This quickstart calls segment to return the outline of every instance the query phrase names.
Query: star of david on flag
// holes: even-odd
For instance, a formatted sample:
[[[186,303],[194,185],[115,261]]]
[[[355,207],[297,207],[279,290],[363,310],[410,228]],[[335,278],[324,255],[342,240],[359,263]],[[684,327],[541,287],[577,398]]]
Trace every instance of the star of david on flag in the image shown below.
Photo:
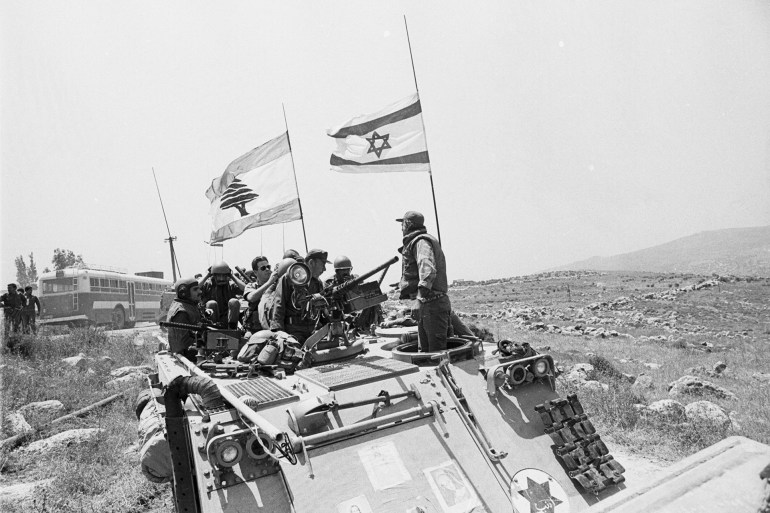
[[[415,93],[394,103],[375,113],[360,115],[351,119],[339,126],[329,129],[326,133],[337,140],[337,148],[330,157],[331,170],[352,173],[403,172],[430,172],[430,166],[422,118],[421,106],[418,94]]]

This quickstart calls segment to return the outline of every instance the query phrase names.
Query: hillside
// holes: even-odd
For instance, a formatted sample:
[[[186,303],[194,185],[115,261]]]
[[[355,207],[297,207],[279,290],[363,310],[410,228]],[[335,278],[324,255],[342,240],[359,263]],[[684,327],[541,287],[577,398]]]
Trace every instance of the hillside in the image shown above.
[[[770,226],[737,228],[702,232],[663,244],[633,252],[606,257],[597,256],[584,260],[557,267],[551,270],[581,270],[675,272],[686,273],[749,276],[770,276]]]

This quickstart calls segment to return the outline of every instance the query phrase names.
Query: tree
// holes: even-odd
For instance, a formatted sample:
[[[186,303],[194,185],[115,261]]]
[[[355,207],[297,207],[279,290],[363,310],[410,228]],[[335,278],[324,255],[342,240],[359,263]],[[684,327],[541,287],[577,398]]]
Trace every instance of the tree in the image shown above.
[[[28,285],[33,285],[37,282],[38,274],[33,254],[32,251],[29,255],[29,265],[27,265],[22,255],[15,258],[15,263],[17,272],[16,274],[19,285],[23,288]]]
[[[54,267],[54,270],[60,270],[68,267],[85,266],[86,264],[83,259],[82,255],[75,255],[73,251],[58,248],[54,250],[54,255],[51,261]]]

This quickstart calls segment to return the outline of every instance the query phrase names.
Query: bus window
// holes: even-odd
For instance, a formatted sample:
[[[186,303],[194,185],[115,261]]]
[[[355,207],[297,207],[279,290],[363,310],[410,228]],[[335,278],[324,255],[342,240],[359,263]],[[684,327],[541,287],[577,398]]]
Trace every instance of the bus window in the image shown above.
[[[110,285],[108,285],[112,288],[118,288],[118,280],[114,279],[110,279],[109,281]]]
[[[73,277],[72,280],[72,290],[78,290],[78,279],[77,277]]]
[[[99,278],[100,286],[101,287],[105,288],[108,287],[108,280],[103,278]]]
[[[98,278],[90,278],[90,286],[93,287],[97,287],[99,286],[99,282]]]

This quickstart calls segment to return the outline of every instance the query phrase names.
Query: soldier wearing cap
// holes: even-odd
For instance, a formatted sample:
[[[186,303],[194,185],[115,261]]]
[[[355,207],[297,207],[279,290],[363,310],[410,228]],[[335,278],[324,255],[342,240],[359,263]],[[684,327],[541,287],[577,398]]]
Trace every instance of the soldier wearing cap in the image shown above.
[[[450,317],[451,305],[448,295],[448,283],[445,257],[439,241],[428,233],[424,225],[424,217],[420,212],[408,211],[403,217],[396,220],[402,224],[403,245],[400,249],[402,256],[402,277],[400,283],[400,299],[413,299],[412,315],[418,323],[419,351],[428,352],[441,351],[447,349],[447,335]]]
[[[284,274],[279,280],[276,288],[272,315],[270,325],[270,329],[274,331],[283,331],[293,336],[301,343],[314,332],[316,320],[306,314],[305,307],[307,299],[310,295],[321,292],[324,287],[319,278],[326,270],[326,265],[328,261],[328,252],[318,249],[311,249],[305,257],[304,262],[310,270],[311,276],[308,284],[301,290],[296,290],[288,274]]]

